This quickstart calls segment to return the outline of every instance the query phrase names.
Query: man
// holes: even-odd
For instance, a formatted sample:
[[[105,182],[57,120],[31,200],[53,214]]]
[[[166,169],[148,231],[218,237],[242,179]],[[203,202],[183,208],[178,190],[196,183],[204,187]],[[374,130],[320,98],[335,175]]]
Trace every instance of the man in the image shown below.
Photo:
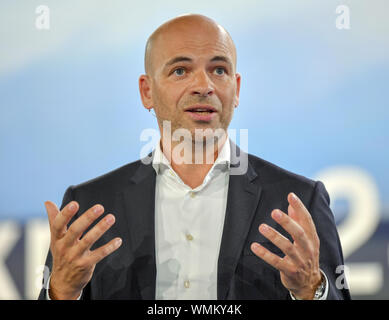
[[[233,42],[226,30],[209,18],[199,15],[184,15],[166,22],[151,35],[146,45],[145,60],[145,74],[139,78],[140,93],[145,109],[154,109],[162,136],[152,155],[152,163],[134,162],[98,178],[68,189],[64,197],[61,211],[50,201],[45,202],[50,224],[51,236],[50,251],[46,262],[51,271],[48,288],[41,291],[40,299],[307,299],[350,299],[348,290],[336,286],[336,267],[343,264],[342,252],[332,213],[329,207],[329,197],[322,183],[313,181],[286,171],[235,147],[226,134],[234,109],[238,106],[241,76],[236,72],[236,50]],[[239,174],[230,174],[238,165],[237,158],[247,162],[243,172]],[[182,129],[190,138],[183,141],[173,136]],[[204,160],[211,151],[211,161]],[[203,130],[204,136],[198,136],[198,130]],[[99,220],[104,211],[110,213]],[[190,149],[186,154],[183,162],[181,155]]]

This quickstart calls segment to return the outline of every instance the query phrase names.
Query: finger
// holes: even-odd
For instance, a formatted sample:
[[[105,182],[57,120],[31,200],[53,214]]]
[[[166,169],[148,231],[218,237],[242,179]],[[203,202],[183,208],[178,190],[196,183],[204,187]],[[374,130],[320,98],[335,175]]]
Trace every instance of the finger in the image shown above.
[[[76,213],[78,211],[79,207],[78,203],[76,201],[72,201],[66,205],[56,216],[52,224],[52,231],[53,235],[57,238],[62,238],[66,232],[67,230],[67,226],[71,219]]]
[[[54,203],[50,201],[47,201],[44,203],[48,217],[49,223],[51,225],[57,215],[60,211],[55,203]]]
[[[280,210],[277,210],[277,209],[272,211],[271,215],[274,220],[279,224],[283,227],[282,228],[290,234],[295,242],[299,245],[305,250],[309,250],[308,239],[304,230],[298,223]]]
[[[252,252],[258,257],[264,260],[264,261],[278,270],[282,272],[286,272],[288,269],[288,263],[284,260],[267,249],[258,243],[254,242],[253,244],[252,242],[251,248]]]
[[[98,204],[89,209],[84,213],[76,220],[72,223],[67,232],[66,237],[66,242],[70,245],[72,244],[81,237],[84,232],[97,218],[101,216],[104,211],[104,207],[102,205]]]
[[[106,244],[91,252],[92,253],[89,257],[89,263],[92,264],[96,264],[116,250],[120,247],[122,243],[122,239],[120,238],[115,238]]]
[[[265,224],[263,224],[259,227],[259,231],[269,240],[276,246],[286,255],[297,265],[299,265],[303,262],[295,247],[291,241],[269,226]]]
[[[79,255],[90,249],[95,242],[115,223],[115,218],[112,214],[108,214],[107,216],[94,226],[91,230],[87,232],[81,240],[78,246],[79,251]]]
[[[293,193],[289,193],[287,198],[289,203],[292,210],[292,216],[295,217],[306,230],[311,232],[316,231],[315,225],[311,216],[311,215],[301,200]]]

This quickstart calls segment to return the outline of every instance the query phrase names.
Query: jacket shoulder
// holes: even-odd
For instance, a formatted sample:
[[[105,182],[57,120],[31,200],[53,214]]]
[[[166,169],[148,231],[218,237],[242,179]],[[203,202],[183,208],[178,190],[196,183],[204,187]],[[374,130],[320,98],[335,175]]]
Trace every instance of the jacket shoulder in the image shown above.
[[[253,168],[257,173],[262,182],[266,184],[275,184],[279,183],[292,184],[298,184],[310,188],[314,188],[316,184],[316,181],[304,176],[290,171],[280,167],[268,161],[251,154],[248,154],[249,162]]]
[[[141,160],[138,160],[122,166],[104,174],[76,185],[71,186],[71,189],[75,191],[87,191],[94,192],[103,190],[118,191],[130,183],[130,180],[134,175],[138,169],[143,164]]]

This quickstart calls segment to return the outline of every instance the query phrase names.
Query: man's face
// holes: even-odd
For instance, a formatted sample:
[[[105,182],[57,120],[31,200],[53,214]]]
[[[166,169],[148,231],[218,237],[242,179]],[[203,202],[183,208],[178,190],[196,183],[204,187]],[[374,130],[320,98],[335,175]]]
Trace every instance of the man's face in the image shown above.
[[[194,138],[195,129],[204,129],[208,128],[215,129],[221,128],[226,130],[232,118],[234,108],[238,105],[240,82],[240,75],[235,73],[235,53],[233,45],[227,34],[217,27],[204,23],[187,23],[169,28],[160,34],[153,45],[151,60],[151,67],[152,71],[149,77],[151,103],[155,111],[161,130],[163,120],[170,120],[172,132],[177,129],[182,128],[188,129]]]

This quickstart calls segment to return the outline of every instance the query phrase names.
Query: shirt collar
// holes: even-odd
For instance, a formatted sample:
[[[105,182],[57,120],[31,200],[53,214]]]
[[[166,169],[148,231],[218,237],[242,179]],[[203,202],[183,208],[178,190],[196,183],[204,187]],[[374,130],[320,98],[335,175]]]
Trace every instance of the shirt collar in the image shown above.
[[[171,166],[168,160],[162,151],[160,145],[160,139],[154,148],[153,155],[152,165],[157,175],[163,172],[163,170],[169,168],[174,171]],[[227,168],[229,171],[230,167],[231,158],[230,142],[228,136],[225,142],[218,155],[218,157],[214,163],[210,171],[211,173],[215,168],[222,169]]]

